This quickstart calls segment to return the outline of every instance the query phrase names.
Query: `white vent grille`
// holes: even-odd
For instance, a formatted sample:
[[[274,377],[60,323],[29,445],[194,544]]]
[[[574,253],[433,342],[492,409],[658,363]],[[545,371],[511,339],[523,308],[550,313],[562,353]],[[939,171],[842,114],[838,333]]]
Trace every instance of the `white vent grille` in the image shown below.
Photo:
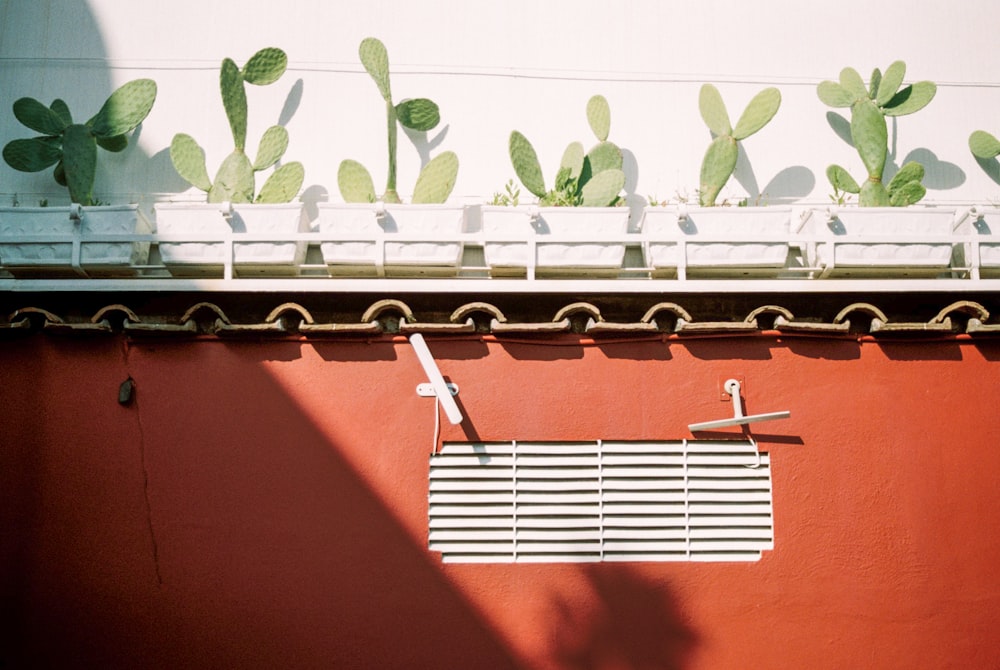
[[[429,547],[449,562],[758,561],[763,550],[774,548],[769,454],[758,453],[753,443],[738,441],[600,442],[563,442],[445,443],[439,453],[431,456],[429,492]]]

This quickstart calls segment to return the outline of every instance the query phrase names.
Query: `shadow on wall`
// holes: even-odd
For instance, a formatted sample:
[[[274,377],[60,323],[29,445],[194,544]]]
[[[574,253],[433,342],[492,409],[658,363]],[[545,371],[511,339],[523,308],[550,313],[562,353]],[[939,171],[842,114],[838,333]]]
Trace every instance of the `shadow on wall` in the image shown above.
[[[686,667],[688,659],[698,641],[697,635],[683,620],[672,596],[662,583],[646,579],[629,566],[610,564],[595,564],[582,569],[590,591],[572,596],[558,595],[552,598],[550,618],[553,623],[551,657],[554,666],[579,670],[614,668],[677,670]]]

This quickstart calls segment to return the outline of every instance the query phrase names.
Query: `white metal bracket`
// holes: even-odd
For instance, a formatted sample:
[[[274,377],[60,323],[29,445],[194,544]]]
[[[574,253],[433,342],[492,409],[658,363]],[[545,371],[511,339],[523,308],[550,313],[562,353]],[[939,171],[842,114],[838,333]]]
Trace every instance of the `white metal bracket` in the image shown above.
[[[771,420],[789,418],[791,411],[782,411],[752,415],[743,415],[742,402],[740,393],[741,387],[740,382],[735,379],[728,379],[724,385],[724,390],[731,395],[734,414],[733,418],[706,422],[689,424],[688,428],[692,432],[702,431],[731,426],[744,425],[751,423]]]
[[[452,396],[457,394],[457,386],[454,387],[454,393],[444,379],[421,333],[415,333],[410,335],[409,339],[429,381],[429,385],[433,392],[432,394],[440,404],[449,420],[454,425],[459,425],[463,420],[463,416],[457,404]],[[421,389],[418,385],[418,395]]]
[[[422,397],[436,397],[437,393],[433,385],[429,383],[422,383],[417,385],[416,390],[417,394]],[[458,385],[453,383],[447,383],[446,385],[452,396],[458,395],[459,391]]]

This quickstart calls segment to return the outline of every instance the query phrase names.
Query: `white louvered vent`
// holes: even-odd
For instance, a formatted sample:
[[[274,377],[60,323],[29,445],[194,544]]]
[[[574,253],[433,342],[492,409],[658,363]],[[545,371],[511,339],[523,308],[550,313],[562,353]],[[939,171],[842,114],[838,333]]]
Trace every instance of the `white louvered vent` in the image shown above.
[[[758,452],[752,443],[740,441],[691,441],[663,442],[563,442],[445,443],[440,452],[431,456],[429,491],[429,549],[441,552],[445,562],[730,561],[758,561],[763,550],[774,548],[769,455]]]

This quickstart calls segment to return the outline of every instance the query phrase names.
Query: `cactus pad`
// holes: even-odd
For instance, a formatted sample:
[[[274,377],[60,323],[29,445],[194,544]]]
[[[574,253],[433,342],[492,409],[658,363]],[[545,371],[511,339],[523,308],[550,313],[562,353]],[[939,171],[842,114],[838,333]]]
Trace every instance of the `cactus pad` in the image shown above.
[[[99,111],[88,124],[91,128],[91,132],[97,137],[106,138],[122,135],[131,131],[143,121],[150,111],[155,101],[157,90],[155,82],[149,79],[138,79],[125,84],[112,93]]]
[[[178,133],[172,140],[170,147],[170,157],[175,169],[181,177],[200,190],[207,192],[211,189],[211,181],[207,171],[204,151],[191,136]]]
[[[232,59],[226,58],[222,64],[220,72],[220,87],[223,103],[230,126],[235,147],[245,151],[247,126],[247,99],[242,77],[238,67]]]
[[[348,159],[341,162],[337,176],[338,186],[343,200],[348,203],[363,203],[374,202],[376,198],[375,190],[371,176],[365,167],[356,161]]]
[[[256,171],[262,171],[272,166],[278,162],[287,149],[289,139],[287,131],[283,126],[275,125],[266,130],[260,142],[257,155],[253,163],[253,169]]]
[[[595,174],[581,189],[581,206],[594,207],[604,207],[614,205],[617,201],[625,183],[625,175],[622,170],[612,169]]]
[[[291,202],[299,191],[304,180],[304,166],[299,162],[289,162],[276,169],[266,181],[254,202],[271,204]]]
[[[254,187],[254,175],[252,166],[248,157],[241,151],[236,149],[225,159],[219,169],[208,195],[208,202],[213,203],[223,202],[244,203],[253,203]]]
[[[403,101],[395,107],[398,120],[404,127],[419,131],[425,131],[430,130],[437,126],[440,120],[439,108],[432,100],[422,98]]]
[[[710,144],[702,162],[700,177],[699,199],[702,206],[714,206],[718,195],[734,171],[738,157],[738,143],[731,135],[722,135],[715,138]]]
[[[16,119],[30,129],[48,136],[60,135],[68,124],[55,110],[48,108],[42,103],[32,98],[25,97],[15,101],[13,105],[13,112]]]
[[[242,71],[242,79],[250,84],[261,86],[273,83],[283,75],[287,67],[287,56],[283,50],[271,46],[258,51],[248,60]]]
[[[81,124],[72,124],[66,128],[63,134],[63,164],[70,196],[72,201],[84,205],[89,205],[92,201],[92,193],[96,170],[97,152],[97,147],[95,139],[88,127]]]
[[[383,98],[387,101],[391,101],[391,93],[389,77],[389,64],[387,51],[383,43],[377,39],[369,37],[362,40],[359,49],[359,56],[365,69],[375,82]]]
[[[725,105],[717,88],[710,84],[705,84],[700,88],[699,99],[699,112],[712,133],[717,136],[728,135],[732,132],[731,122]]]
[[[546,192],[541,167],[535,150],[528,139],[516,130],[511,133],[509,140],[509,153],[515,173],[520,181],[529,192],[540,198],[544,196]]]
[[[432,159],[421,171],[415,186],[412,202],[416,204],[440,204],[445,202],[453,190],[457,176],[459,162],[456,154],[450,151],[446,151]]]
[[[985,131],[977,130],[971,134],[968,141],[970,149],[974,156],[981,159],[991,159],[1000,155],[1000,141],[993,135]]]
[[[603,142],[607,140],[610,130],[611,115],[609,103],[602,95],[594,95],[589,100],[587,104],[586,110],[588,122],[592,130],[599,141]]]
[[[738,141],[742,140],[763,128],[775,115],[780,107],[781,97],[779,90],[772,86],[761,91],[751,100],[738,121],[732,133],[733,137]]]

